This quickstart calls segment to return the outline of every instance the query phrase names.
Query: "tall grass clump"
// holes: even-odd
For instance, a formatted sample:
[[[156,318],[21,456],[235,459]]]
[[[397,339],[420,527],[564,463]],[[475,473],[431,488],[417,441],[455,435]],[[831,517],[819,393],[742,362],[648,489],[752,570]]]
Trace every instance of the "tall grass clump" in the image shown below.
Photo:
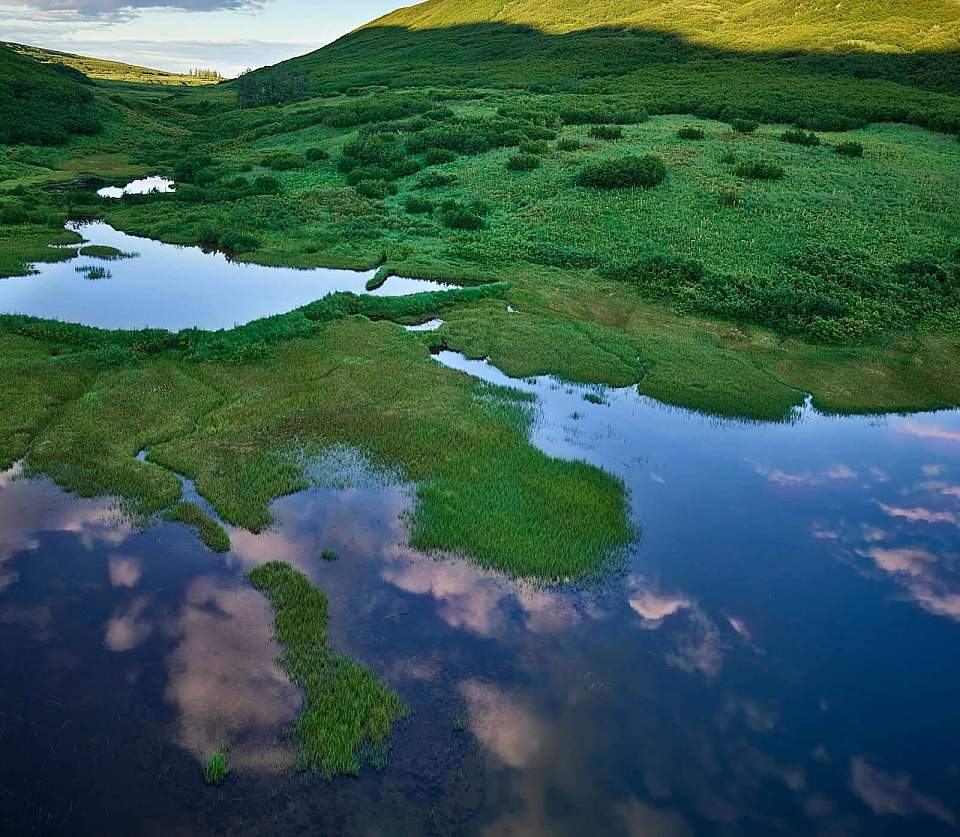
[[[524,153],[520,153],[510,156],[507,161],[506,167],[509,171],[522,172],[527,172],[539,168],[541,161],[539,157],[534,154]]]
[[[600,161],[586,166],[577,175],[576,184],[580,186],[604,189],[635,188],[649,188],[661,184],[665,178],[666,170],[662,159],[654,155],[628,157]]]
[[[683,126],[677,132],[678,138],[686,140],[698,140],[704,138],[704,132],[702,128],[691,126]]]
[[[227,754],[225,750],[219,750],[205,762],[202,769],[204,780],[208,785],[218,785],[229,775],[230,771]]]
[[[369,669],[331,650],[327,634],[327,597],[309,582],[305,575],[283,562],[271,561],[252,570],[247,574],[253,586],[265,595],[273,607],[276,638],[284,651],[278,660],[293,682],[304,690],[303,709],[292,730],[298,751],[297,761],[299,769],[312,770],[327,780],[338,774],[357,775],[365,761],[381,767],[386,761],[388,739],[393,725],[407,715],[407,708],[397,693],[383,685]]]

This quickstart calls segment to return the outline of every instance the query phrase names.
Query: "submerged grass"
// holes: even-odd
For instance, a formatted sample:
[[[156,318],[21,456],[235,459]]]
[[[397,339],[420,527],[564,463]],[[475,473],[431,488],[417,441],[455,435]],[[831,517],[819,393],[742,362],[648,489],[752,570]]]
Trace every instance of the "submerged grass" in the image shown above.
[[[204,780],[208,785],[217,785],[226,779],[230,772],[228,757],[226,750],[219,750],[208,759],[204,764],[202,769]]]
[[[365,762],[382,767],[386,758],[389,735],[394,725],[406,716],[408,710],[399,695],[379,682],[369,669],[331,650],[327,635],[327,600],[323,593],[311,585],[304,575],[283,562],[273,561],[260,566],[247,573],[251,583],[269,599],[274,610],[276,638],[284,650],[279,660],[292,681],[304,690],[303,709],[292,730],[297,745],[299,768],[315,771],[327,780],[338,774],[357,775]]]

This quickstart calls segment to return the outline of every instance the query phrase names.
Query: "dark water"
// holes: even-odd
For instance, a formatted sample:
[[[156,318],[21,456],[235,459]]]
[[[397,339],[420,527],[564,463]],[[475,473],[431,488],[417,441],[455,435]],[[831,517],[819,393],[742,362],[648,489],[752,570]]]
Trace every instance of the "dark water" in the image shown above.
[[[233,261],[220,252],[209,252],[197,247],[182,247],[128,235],[100,221],[67,226],[84,237],[84,243],[110,246],[132,257],[107,261],[80,255],[62,262],[33,264],[33,275],[0,279],[0,313],[17,313],[113,329],[155,327],[175,331],[191,327],[210,329],[230,328],[263,317],[286,312],[338,291],[387,297],[447,289],[451,286],[427,280],[391,277],[375,291],[367,292],[364,285],[375,273],[321,268],[306,270],[255,265]],[[86,270],[97,267],[104,269],[108,275],[94,280]]]
[[[504,580],[463,562],[419,556],[404,545],[408,487],[370,483],[306,492],[275,503],[276,528],[260,536],[232,531],[233,552],[216,557],[179,526],[163,525],[140,533],[123,522],[109,501],[78,501],[46,483],[0,477],[0,830],[13,834],[618,834],[953,834],[960,815],[960,537],[960,412],[876,418],[828,418],[806,408],[788,425],[752,425],[716,420],[659,405],[628,390],[598,390],[539,379],[512,383],[537,394],[541,413],[532,439],[549,453],[600,463],[624,479],[642,535],[622,572],[584,589],[546,589]],[[330,595],[333,644],[372,667],[401,693],[413,710],[409,723],[396,731],[388,768],[325,784],[291,774],[280,732],[297,711],[298,697],[274,665],[269,611],[241,574],[270,558],[291,561]],[[198,763],[225,742],[236,772],[217,790],[202,785]],[[494,368],[444,352],[439,361],[502,383]],[[603,405],[584,401],[586,392],[603,392]],[[325,547],[338,550],[338,562],[319,558]]]

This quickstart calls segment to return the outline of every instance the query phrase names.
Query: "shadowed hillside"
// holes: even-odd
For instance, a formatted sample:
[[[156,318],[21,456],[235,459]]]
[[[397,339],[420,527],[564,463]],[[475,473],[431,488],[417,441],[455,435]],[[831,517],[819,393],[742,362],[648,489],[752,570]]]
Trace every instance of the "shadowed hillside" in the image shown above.
[[[960,6],[952,1],[911,4],[909,15],[885,13],[880,3],[858,4],[859,18],[839,11],[825,16],[817,12],[818,5],[778,2],[713,4],[709,13],[692,9],[681,16],[679,3],[633,3],[634,11],[628,14],[622,4],[522,3],[483,2],[469,7],[438,0],[390,14],[313,53],[249,75],[239,85],[277,91],[273,103],[373,86],[393,88],[434,86],[518,88],[540,93],[618,96],[626,106],[641,107],[651,113],[690,112],[719,118],[746,117],[778,122],[797,122],[819,128],[843,128],[875,121],[906,121],[945,131],[960,131],[960,52],[946,50],[956,44]],[[271,103],[270,96],[254,99],[255,104]]]
[[[0,143],[23,143],[57,145],[66,142],[72,135],[97,133],[101,128],[88,79],[77,71],[66,66],[46,64],[17,54],[5,46],[0,46]]]

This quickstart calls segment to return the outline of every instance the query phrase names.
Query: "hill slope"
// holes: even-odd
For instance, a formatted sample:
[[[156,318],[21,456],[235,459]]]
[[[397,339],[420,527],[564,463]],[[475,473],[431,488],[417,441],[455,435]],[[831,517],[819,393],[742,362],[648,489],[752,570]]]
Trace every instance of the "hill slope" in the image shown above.
[[[61,52],[28,45],[0,42],[0,46],[6,47],[20,55],[45,63],[65,66],[73,69],[92,79],[170,85],[202,85],[216,83],[220,79],[214,74],[199,76],[173,73],[120,62]]]
[[[960,2],[956,0],[917,0],[894,2],[887,0],[855,0],[839,3],[834,0],[719,0],[697,3],[686,0],[514,0],[477,0],[468,5],[454,0],[428,0],[422,4],[396,10],[364,27],[399,27],[415,30],[434,29],[482,23],[520,24],[555,34],[606,27],[650,29],[683,37],[693,43],[735,50],[765,51],[786,49],[827,50],[854,48],[881,51],[934,51],[954,49],[960,40]]]
[[[71,135],[96,133],[101,129],[89,80],[76,70],[65,66],[45,64],[15,52],[4,45],[0,45],[0,143],[28,143],[42,145],[57,145],[67,141]]]

